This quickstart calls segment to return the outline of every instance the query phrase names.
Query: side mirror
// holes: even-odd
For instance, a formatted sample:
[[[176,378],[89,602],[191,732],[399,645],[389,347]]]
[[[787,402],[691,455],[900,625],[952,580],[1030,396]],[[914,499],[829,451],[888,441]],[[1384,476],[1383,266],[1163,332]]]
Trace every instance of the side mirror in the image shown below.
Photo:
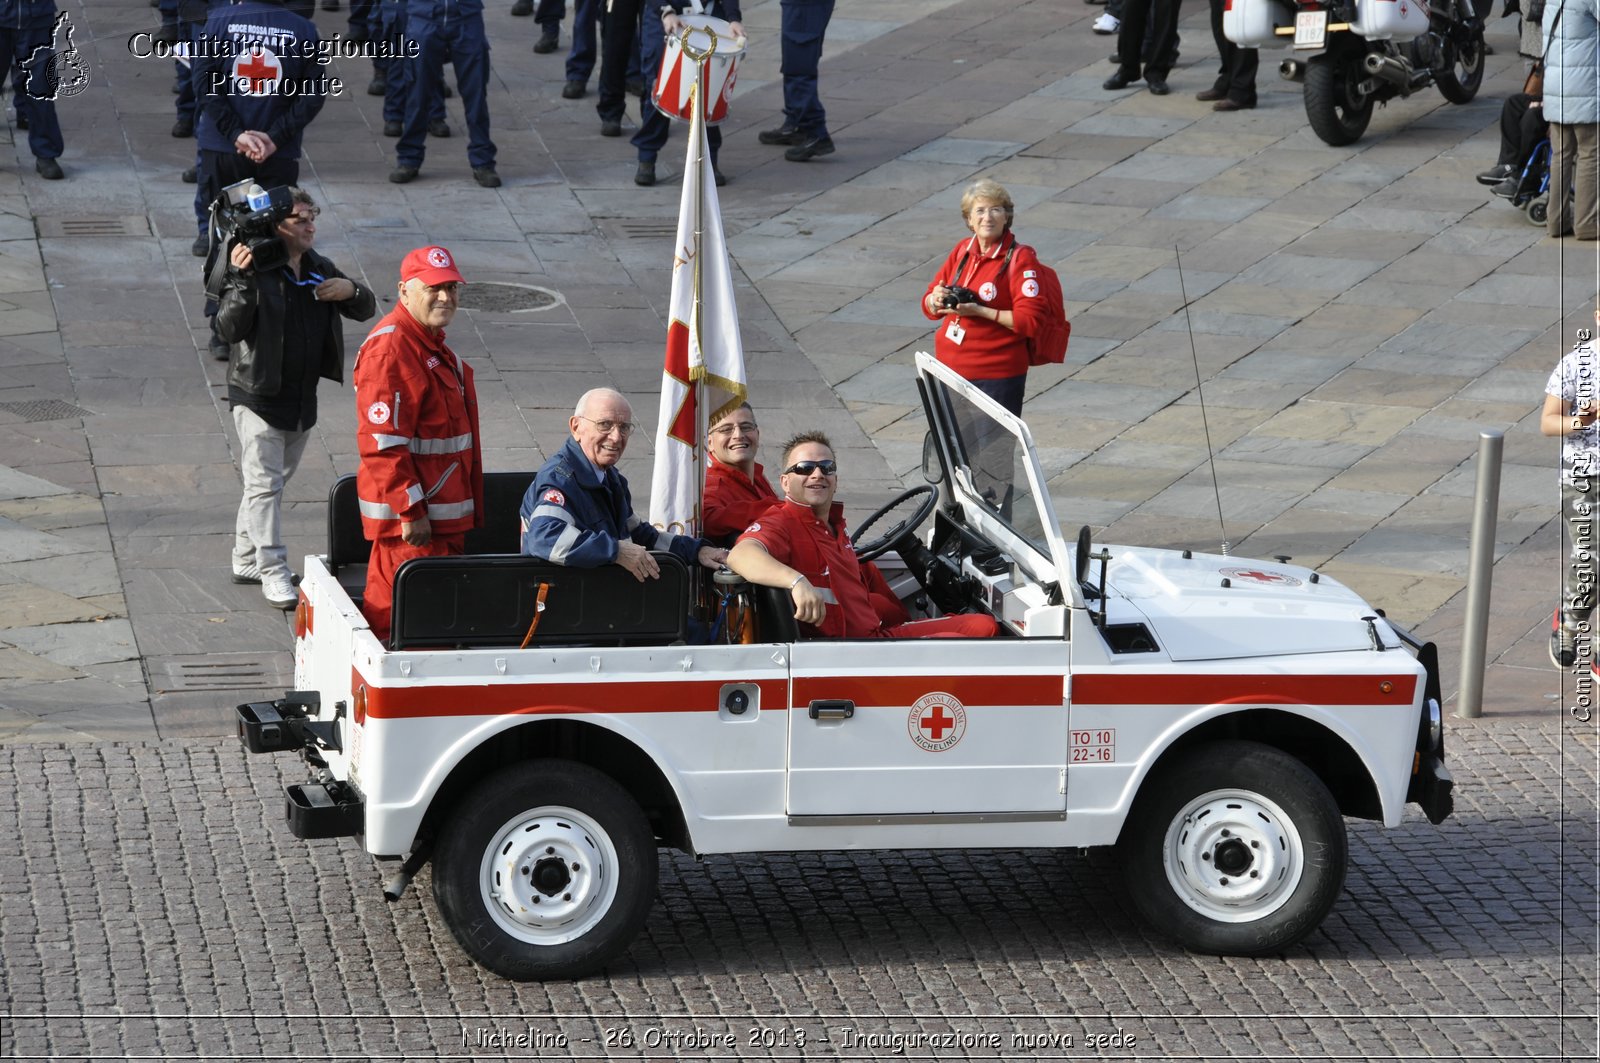
[[[923,449],[921,470],[925,481],[930,484],[939,484],[944,478],[944,471],[932,431],[925,433]]]
[[[1082,586],[1087,576],[1090,558],[1089,553],[1092,546],[1091,532],[1088,525],[1083,525],[1080,529],[1077,538],[1075,558],[1075,574],[1077,583]]]

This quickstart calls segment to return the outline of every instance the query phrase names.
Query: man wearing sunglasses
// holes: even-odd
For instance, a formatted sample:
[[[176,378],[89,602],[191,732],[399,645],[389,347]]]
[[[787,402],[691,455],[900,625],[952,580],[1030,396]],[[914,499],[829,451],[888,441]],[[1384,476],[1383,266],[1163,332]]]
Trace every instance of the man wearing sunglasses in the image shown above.
[[[582,395],[568,423],[572,438],[542,467],[520,506],[521,553],[577,568],[596,568],[610,564],[621,565],[641,582],[660,577],[659,566],[650,553],[651,549],[668,550],[687,564],[719,569],[728,552],[701,539],[660,530],[634,516],[627,480],[616,468],[636,427],[628,399],[611,388],[596,388]]]
[[[784,446],[784,469],[779,481],[785,500],[768,510],[745,530],[728,556],[728,566],[751,583],[789,590],[803,634],[809,637],[848,638],[984,637],[996,634],[995,620],[986,614],[958,614],[928,620],[886,623],[876,605],[864,567],[857,559],[844,524],[842,504],[835,502],[839,471],[831,444],[823,433],[814,431],[797,435]]]
[[[288,255],[287,266],[257,272],[251,250],[241,242],[232,247],[215,320],[216,335],[228,345],[228,396],[239,438],[243,498],[238,512],[232,558],[233,582],[260,585],[267,601],[278,608],[293,608],[297,595],[281,533],[281,505],[284,486],[296,469],[317,415],[317,385],[321,377],[342,383],[344,374],[344,341],[341,317],[359,321],[371,318],[376,311],[375,293],[345,276],[331,261],[313,250],[318,210],[309,193],[293,188],[293,213],[276,228]]]

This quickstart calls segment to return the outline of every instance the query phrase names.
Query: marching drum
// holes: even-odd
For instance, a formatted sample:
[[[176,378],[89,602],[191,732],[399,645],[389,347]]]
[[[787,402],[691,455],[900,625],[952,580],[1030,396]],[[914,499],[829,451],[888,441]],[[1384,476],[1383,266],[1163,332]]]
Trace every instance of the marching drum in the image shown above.
[[[651,94],[653,105],[670,119],[688,122],[693,118],[693,95],[698,79],[697,63],[688,53],[703,54],[711,45],[715,33],[715,53],[705,59],[705,79],[707,96],[706,123],[713,126],[726,118],[738,66],[744,52],[745,38],[734,38],[730,23],[710,16],[686,14],[679,17],[688,29],[666,37],[663,59]]]

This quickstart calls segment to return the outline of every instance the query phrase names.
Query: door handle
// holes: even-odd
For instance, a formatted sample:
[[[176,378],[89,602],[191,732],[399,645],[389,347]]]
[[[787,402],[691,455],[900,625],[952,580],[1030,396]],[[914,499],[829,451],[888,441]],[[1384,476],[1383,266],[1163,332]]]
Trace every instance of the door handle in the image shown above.
[[[843,720],[853,717],[855,707],[853,701],[847,700],[824,699],[811,701],[809,705],[809,717],[814,720],[831,719]]]

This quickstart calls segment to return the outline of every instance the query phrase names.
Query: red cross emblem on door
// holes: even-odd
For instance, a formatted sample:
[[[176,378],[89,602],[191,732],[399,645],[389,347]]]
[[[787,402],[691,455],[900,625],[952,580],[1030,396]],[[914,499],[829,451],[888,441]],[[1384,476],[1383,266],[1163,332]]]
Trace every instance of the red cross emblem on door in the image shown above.
[[[234,71],[235,85],[248,95],[266,95],[273,91],[282,70],[277,58],[271,51],[257,47],[235,61]]]
[[[967,715],[964,706],[953,696],[943,693],[931,693],[921,697],[912,705],[908,717],[908,731],[913,742],[928,752],[943,752],[958,743],[965,732]]]

